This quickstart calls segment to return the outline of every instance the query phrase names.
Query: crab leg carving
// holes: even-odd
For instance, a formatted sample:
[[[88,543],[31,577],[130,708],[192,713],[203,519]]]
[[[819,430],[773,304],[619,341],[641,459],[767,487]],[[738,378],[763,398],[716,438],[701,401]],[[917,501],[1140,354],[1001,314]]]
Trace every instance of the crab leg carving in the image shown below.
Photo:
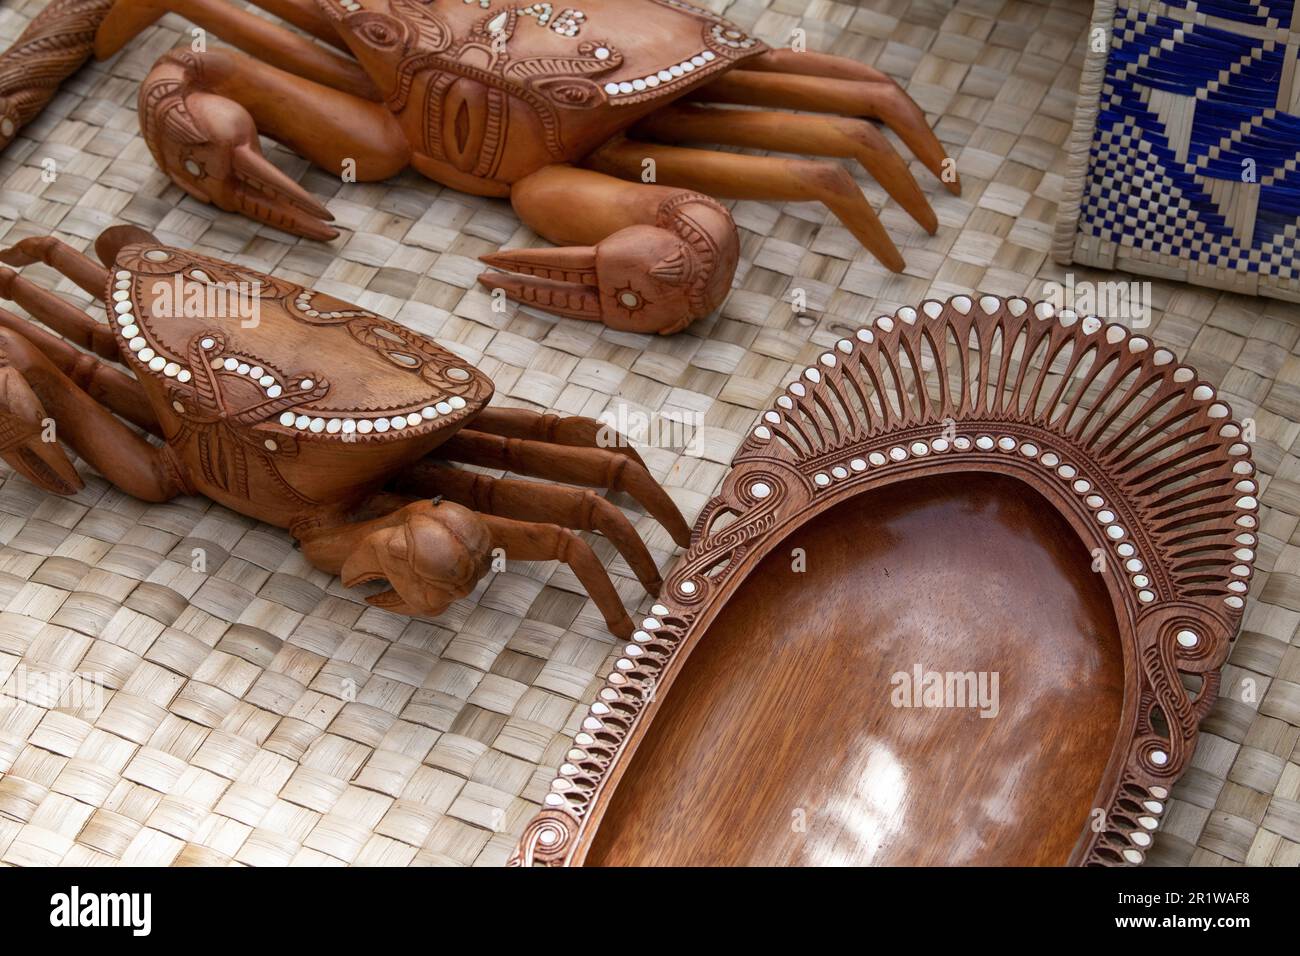
[[[9,49],[0,56],[0,148],[8,144],[22,127],[32,120],[56,93],[61,82],[77,70],[91,55],[96,29],[115,0],[53,0],[37,15]]]
[[[108,271],[83,254],[54,237],[32,237],[21,241],[0,255],[0,261],[12,266],[23,266],[41,262],[51,266],[70,279],[84,291],[97,298],[102,298]],[[81,321],[89,321],[82,314]]]
[[[104,267],[53,239],[28,239],[0,253],[0,262],[17,267],[43,261],[91,292],[108,308],[110,324],[100,324],[19,273],[0,265],[0,295],[12,299],[60,336],[0,308],[0,456],[29,480],[55,493],[74,494],[83,483],[59,441],[64,441],[110,481],[136,497],[159,502],[181,493],[203,493],[236,511],[290,530],[312,562],[352,585],[386,578],[390,586],[367,600],[396,612],[436,615],[474,590],[499,547],[509,559],[566,561],[617,636],[630,635],[631,621],[599,557],[576,532],[605,534],[652,594],[662,581],[649,551],[622,510],[590,490],[474,474],[449,464],[454,461],[630,493],[684,546],[689,532],[679,511],[624,439],[595,420],[485,407],[493,388],[488,378],[429,339],[354,306],[261,273],[168,247],[137,227],[114,227],[94,244]],[[155,445],[126,422],[161,440]]]
[[[79,358],[47,353],[38,344],[16,330],[24,320],[0,309],[0,434],[0,457],[32,483],[57,494],[76,494],[84,484],[58,442],[47,440],[49,421],[56,422],[56,437],[72,446],[84,459],[129,494],[148,501],[165,501],[179,491],[158,449],[132,431],[69,376],[75,370],[84,381],[110,377],[114,371],[69,347]],[[92,364],[87,375],[85,361]]]
[[[901,271],[904,260],[840,159],[856,159],[923,228],[934,232],[938,220],[904,162],[866,119],[886,124],[954,193],[960,188],[921,110],[894,81],[873,68],[834,56],[772,49],[715,14],[683,0],[584,0],[582,11],[504,0],[255,0],[255,4],[318,41],[218,0],[117,0],[109,10],[90,8],[103,20],[95,41],[96,56],[109,56],[165,12],[176,12],[247,53],[172,51],[142,84],[139,114],[145,138],[160,166],[192,196],[307,237],[336,237],[328,209],[261,156],[257,134],[266,134],[326,169],[364,182],[387,178],[408,165],[446,186],[477,195],[510,199],[523,222],[560,250],[509,249],[484,259],[499,273],[484,273],[483,283],[522,303],[628,331],[671,333],[717,309],[730,287],[739,255],[739,237],[730,216],[713,198],[819,201],[829,207],[884,266]],[[787,160],[712,151],[707,144],[811,153],[830,159]],[[801,117],[675,105],[689,101],[842,114]],[[655,182],[646,182],[647,160],[655,160]]]
[[[96,56],[101,59],[110,56],[167,12],[177,12],[210,30],[216,18],[221,18],[223,35],[228,42],[254,52],[235,37],[246,37],[249,44],[265,44],[266,20],[249,19],[245,11],[202,0],[182,0],[172,3],[143,0],[135,0],[128,4],[117,3],[111,17],[111,23],[104,23],[95,36]],[[346,51],[347,47],[322,13],[314,0],[250,0],[252,5],[264,10],[340,50]],[[117,0],[100,0],[108,6],[113,6]],[[299,38],[295,37],[290,42],[296,45]],[[233,23],[234,27],[226,27],[224,23]],[[200,24],[200,16],[208,22]]]
[[[447,454],[456,460],[473,465],[511,471],[528,476],[590,486],[597,486],[628,493],[667,529],[675,542],[684,547],[689,544],[690,530],[670,497],[651,477],[643,466],[616,452],[599,448],[558,447],[535,441],[507,438],[466,428],[448,440]]]
[[[806,151],[818,156],[853,158],[930,234],[937,232],[938,220],[903,158],[873,124],[858,119],[750,110],[734,110],[675,103],[652,114],[631,129],[632,136],[673,145],[707,143],[790,153]]]
[[[602,447],[626,457],[644,469],[645,464],[635,448],[607,425],[589,417],[542,414],[519,408],[498,408],[488,407],[475,420],[475,428],[501,437],[536,441],[569,446],[591,448]]]
[[[56,332],[57,336],[4,310],[0,310],[0,324],[30,342],[79,388],[139,428],[157,434],[160,426],[139,383],[119,369],[98,361],[68,343],[65,338],[102,357],[117,361],[121,352],[107,328],[11,270],[0,268],[0,296],[12,298]],[[24,240],[0,254],[0,262],[19,266],[41,261],[55,268],[102,302],[108,272],[76,250],[57,240],[41,237]]]
[[[639,176],[645,158],[654,160],[660,180],[736,199],[773,199],[791,201],[819,201],[834,212],[865,248],[869,249],[882,264],[894,271],[902,271],[905,261],[849,172],[839,164],[809,160],[759,157],[670,146],[653,145],[622,140],[603,146],[590,160],[597,169],[626,178]]]
[[[699,92],[698,99],[719,103],[773,107],[877,118],[893,129],[926,167],[944,182],[950,192],[960,195],[960,183],[954,170],[945,176],[945,152],[925,122],[923,113],[901,88],[891,81],[881,82],[796,73],[738,70],[720,77]]]
[[[176,12],[262,61],[314,83],[352,92],[358,97],[373,100],[378,97],[367,73],[351,59],[332,52],[283,28],[274,27],[264,19],[219,0],[168,0],[164,3],[136,0],[125,2],[118,1],[109,12],[96,37],[95,54],[99,60],[113,55],[132,38],[166,12]]]
[[[836,84],[822,88],[827,92],[824,98],[811,94],[807,85],[797,80],[786,86],[800,89],[802,102],[824,104],[819,106],[789,107],[867,116],[878,119],[890,127],[953,195],[960,195],[960,181],[954,165],[950,175],[945,175],[943,147],[925,120],[924,113],[895,80],[871,66],[843,57],[807,51],[800,53],[784,49],[770,49],[744,63],[742,81],[754,83],[753,72],[768,72],[858,83],[853,87]],[[795,94],[787,92],[782,95],[794,98]],[[750,95],[733,91],[733,95]]]
[[[397,485],[399,491],[417,493],[424,497],[441,497],[484,513],[521,521],[546,521],[569,529],[601,533],[615,545],[648,593],[657,593],[663,581],[648,550],[625,515],[609,501],[591,490],[548,486],[537,482],[495,478],[431,462],[422,462],[410,470]]]

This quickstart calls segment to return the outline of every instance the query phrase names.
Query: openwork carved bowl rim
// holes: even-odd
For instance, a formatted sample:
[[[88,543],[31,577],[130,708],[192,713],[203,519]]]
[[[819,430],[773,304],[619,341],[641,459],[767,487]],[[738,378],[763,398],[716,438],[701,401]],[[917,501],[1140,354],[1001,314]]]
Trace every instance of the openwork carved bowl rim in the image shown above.
[[[811,517],[852,496],[924,474],[993,471],[1023,480],[1057,508],[1111,573],[1104,575],[1119,626],[1126,678],[1120,728],[1093,805],[1103,811],[1085,822],[1069,862],[1098,865],[1138,864],[1146,857],[1174,782],[1190,762],[1199,723],[1217,695],[1218,673],[1240,624],[1258,545],[1258,485],[1248,443],[1225,402],[1169,351],[1124,327],[1024,299],[961,295],[900,309],[834,344],[787,386],[747,435],[718,494],[700,512],[690,548],[665,581],[662,598],[626,645],[582,722],[537,815],[524,831],[513,864],[580,865],[619,778],[693,647],[746,575],[766,554]]]

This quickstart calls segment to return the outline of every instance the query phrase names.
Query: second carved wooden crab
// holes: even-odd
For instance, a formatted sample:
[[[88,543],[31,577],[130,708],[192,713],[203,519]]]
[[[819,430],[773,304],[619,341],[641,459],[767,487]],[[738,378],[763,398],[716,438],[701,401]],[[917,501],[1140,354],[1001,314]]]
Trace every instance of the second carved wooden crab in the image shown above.
[[[258,133],[276,139],[322,168],[362,182],[386,179],[408,166],[445,185],[480,196],[509,197],[523,223],[561,248],[510,250],[482,257],[494,269],[480,280],[520,302],[627,331],[672,333],[714,310],[728,293],[739,256],[737,231],[728,211],[713,198],[822,202],[888,269],[902,270],[903,258],[847,168],[834,161],[760,156],[687,147],[702,144],[855,159],[928,231],[935,232],[938,220],[905,162],[868,118],[885,122],[952,193],[960,192],[955,172],[916,104],[889,76],[849,58],[770,47],[713,13],[680,0],[581,0],[581,9],[556,3],[488,0],[253,0],[254,4],[300,29],[295,32],[220,0],[57,0],[0,63],[0,92],[29,112],[50,95],[49,80],[73,70],[87,24],[96,24],[94,52],[108,57],[167,11],[177,13],[249,54],[207,48],[174,50],[159,61],[140,89],[139,117],[148,148],[168,175],[190,195],[301,235],[324,239],[336,236],[328,209],[261,155]]]
[[[434,615],[473,591],[494,558],[565,561],[595,602],[612,633],[625,638],[633,627],[601,561],[575,530],[600,531],[614,544],[649,593],[659,591],[660,574],[644,542],[620,509],[592,490],[491,476],[451,466],[452,461],[554,481],[628,492],[685,547],[690,534],[681,514],[626,441],[594,420],[486,407],[494,389],[488,377],[431,340],[355,306],[275,277],[166,246],[136,227],[118,226],[100,235],[95,248],[106,268],[54,238],[32,238],[0,253],[0,261],[16,266],[43,260],[106,305],[112,322],[106,326],[11,269],[0,267],[0,296],[10,298],[74,344],[0,308],[0,456],[30,481],[54,493],[76,494],[83,482],[59,443],[63,440],[113,484],[146,502],[199,492],[238,512],[290,530],[311,562],[350,586],[382,579],[390,586],[366,600],[395,612]],[[125,421],[163,440],[151,443]]]

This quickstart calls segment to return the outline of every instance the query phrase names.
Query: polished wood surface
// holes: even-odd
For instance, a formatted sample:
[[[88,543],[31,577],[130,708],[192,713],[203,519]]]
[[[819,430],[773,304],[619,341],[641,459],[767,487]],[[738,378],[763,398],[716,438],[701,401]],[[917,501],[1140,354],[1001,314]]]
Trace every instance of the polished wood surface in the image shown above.
[[[270,137],[346,183],[384,181],[409,166],[444,185],[479,196],[510,197],[523,223],[562,249],[507,249],[487,257],[483,284],[521,303],[626,331],[671,334],[718,308],[731,286],[739,255],[739,234],[720,198],[821,202],[887,269],[902,271],[904,259],[851,173],[834,158],[854,158],[931,233],[939,220],[899,152],[867,119],[886,125],[954,193],[960,189],[954,168],[921,109],[892,77],[849,58],[773,49],[709,10],[674,0],[585,0],[581,9],[540,4],[368,0],[364,4],[253,0],[270,18],[223,0],[54,0],[12,48],[0,52],[0,148],[31,119],[89,54],[108,59],[167,12],[178,14],[234,49],[175,49],[161,56],[141,86],[137,110],[143,137],[159,166],[190,196],[301,236],[329,240],[339,235],[330,209],[262,154],[260,136]],[[702,102],[796,109],[819,116],[770,111],[674,108],[686,96]],[[816,160],[742,155],[709,146],[811,154]]]
[[[685,663],[612,797],[586,860],[587,865],[1064,864],[1083,832],[1118,731],[1125,677],[1117,626],[1104,580],[1091,570],[1091,554],[1060,514],[1033,489],[1007,476],[968,474],[921,478],[859,495],[819,515],[770,553],[729,600]],[[893,707],[891,675],[924,670],[999,674],[998,715],[983,719],[977,709]],[[791,570],[801,547],[807,570]]]
[[[114,0],[51,0],[35,17],[10,48],[0,54],[0,150],[8,145],[22,127],[36,117],[57,92],[62,82],[78,70],[91,55],[97,29]]]
[[[960,294],[901,307],[828,346],[759,413],[719,488],[695,520],[690,549],[665,576],[659,601],[588,699],[588,707],[511,859],[521,866],[645,860],[1055,862],[1089,866],[1141,865],[1147,858],[1174,785],[1192,762],[1200,723],[1215,704],[1223,666],[1246,605],[1260,522],[1259,486],[1245,430],[1214,386],[1170,351],[1123,326],[1023,298]],[[1003,709],[995,722],[963,712],[898,712],[884,705],[882,681],[915,667],[998,671]]]
[[[690,542],[686,520],[625,438],[593,418],[546,415],[520,408],[487,409],[494,386],[488,376],[430,339],[357,306],[248,268],[163,245],[138,226],[115,226],[94,242],[100,263],[52,237],[30,237],[0,252],[0,300],[11,299],[50,329],[0,308],[0,458],[34,484],[56,494],[76,494],[84,484],[62,441],[122,491],[151,502],[199,492],[248,517],[287,528],[307,560],[351,586],[382,581],[389,585],[366,600],[394,613],[436,615],[471,593],[499,556],[518,561],[564,561],[592,597],[613,634],[625,640],[634,631],[631,619],[601,560],[577,531],[606,533],[652,595],[662,583],[652,555],[625,514],[599,494],[572,485],[622,491],[639,500],[681,546]],[[98,298],[111,320],[101,324],[13,268],[42,262]],[[454,469],[450,461],[543,479],[527,483]],[[130,429],[128,421],[163,441],[155,445]]]

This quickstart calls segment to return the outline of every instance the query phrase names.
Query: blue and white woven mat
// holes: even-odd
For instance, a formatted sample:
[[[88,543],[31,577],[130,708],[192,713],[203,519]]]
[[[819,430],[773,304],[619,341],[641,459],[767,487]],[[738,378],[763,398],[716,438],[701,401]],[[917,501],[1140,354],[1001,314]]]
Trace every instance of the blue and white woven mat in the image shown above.
[[[1296,0],[1099,0],[1095,9],[1069,157],[1070,165],[1054,251],[1058,260],[1184,280],[1201,285],[1300,301],[1300,62],[1300,26],[1294,18]]]

